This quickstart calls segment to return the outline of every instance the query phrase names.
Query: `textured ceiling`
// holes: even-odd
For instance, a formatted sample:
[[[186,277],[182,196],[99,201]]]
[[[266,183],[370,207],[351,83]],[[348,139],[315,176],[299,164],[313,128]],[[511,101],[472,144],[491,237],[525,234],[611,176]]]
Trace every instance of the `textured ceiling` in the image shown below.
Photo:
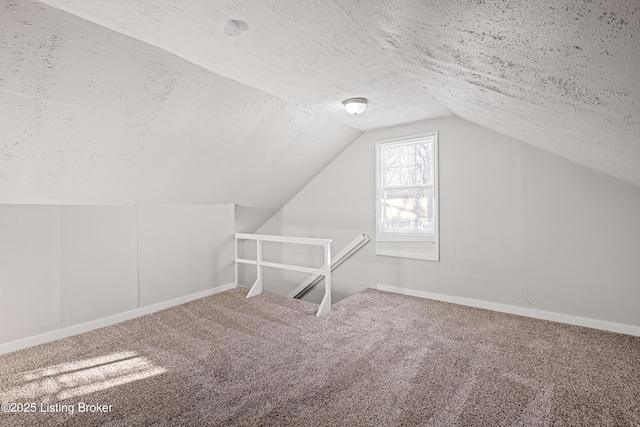
[[[200,0],[180,2],[173,0],[145,0],[133,2],[125,0],[44,0],[43,2],[97,23],[113,30],[162,48],[202,67],[279,97],[305,110],[320,114],[358,129],[365,130],[448,115],[448,111],[407,71],[352,19],[339,4],[332,1],[302,0],[257,0],[240,2],[233,0]],[[363,95],[372,101],[367,115],[357,117],[346,115],[341,103],[345,98]],[[248,23],[250,29],[237,38],[227,36],[223,30],[228,19],[238,19]]]
[[[640,0],[599,1],[583,0],[486,0],[439,2],[416,0],[363,0],[346,2],[344,7],[348,14],[431,93],[454,114],[489,128],[514,137],[582,165],[640,187]]]
[[[0,202],[139,203],[235,203],[272,211],[305,184],[362,131],[453,114],[511,136],[589,168],[640,187],[640,3],[636,0],[601,1],[575,0],[479,0],[457,1],[391,0],[257,0],[241,2],[228,0],[176,2],[172,0],[0,0],[0,111],[4,136],[0,140]],[[353,95],[371,99],[365,115],[346,116],[339,102]],[[244,20],[250,28],[239,37],[227,37],[222,30],[228,19]]]
[[[247,229],[265,220],[285,203],[361,133],[339,122],[314,115],[279,98],[209,71],[160,49],[35,2],[0,2],[0,121],[0,203],[233,203],[251,208],[243,210],[251,217]]]
[[[206,68],[279,97],[309,111],[320,113],[359,129],[367,130],[451,113],[526,142],[587,167],[640,187],[640,2],[636,0],[597,1],[587,0],[477,0],[455,1],[395,0],[258,0],[239,2],[229,0],[177,2],[170,0],[44,0],[49,3],[107,27],[158,46]],[[346,117],[339,108],[339,101],[349,96],[367,96],[372,104],[364,117]],[[228,19],[243,19],[251,27],[239,38],[228,38],[221,30]]]

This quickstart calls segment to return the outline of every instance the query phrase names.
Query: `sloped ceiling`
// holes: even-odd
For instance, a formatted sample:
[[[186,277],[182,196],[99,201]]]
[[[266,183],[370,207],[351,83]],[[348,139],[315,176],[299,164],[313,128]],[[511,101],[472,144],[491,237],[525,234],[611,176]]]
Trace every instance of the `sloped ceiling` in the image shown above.
[[[343,149],[362,133],[358,130],[300,108],[278,97],[207,70],[163,50],[36,2],[3,2],[0,11],[0,176],[0,203],[80,203],[235,203],[244,208],[247,230],[257,226],[276,211]]]
[[[455,115],[516,138],[594,170],[640,187],[640,2],[636,0],[597,1],[593,0],[508,0],[420,1],[363,0],[346,2],[345,10],[388,53],[424,87]]]
[[[352,141],[367,130],[453,114],[514,137],[583,166],[640,187],[640,4],[635,0],[604,2],[581,0],[470,0],[457,2],[413,0],[257,0],[241,2],[226,0],[137,0],[0,0],[0,110],[3,132],[0,142],[0,203],[234,203],[270,213],[277,209]],[[362,116],[347,116],[341,108],[341,100],[355,95],[370,98],[370,106]],[[222,32],[229,19],[244,20],[250,28],[236,39]]]

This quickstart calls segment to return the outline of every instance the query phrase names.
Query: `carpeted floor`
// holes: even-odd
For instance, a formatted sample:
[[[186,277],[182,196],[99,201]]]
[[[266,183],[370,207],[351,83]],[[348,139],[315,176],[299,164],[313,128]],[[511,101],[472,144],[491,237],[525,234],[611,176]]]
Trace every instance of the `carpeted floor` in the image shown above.
[[[332,312],[316,319],[314,304],[267,294],[245,300],[246,289],[240,288],[127,322],[0,357],[0,402],[14,402],[9,412],[0,412],[1,426],[92,425],[135,426],[155,425],[178,426],[240,425],[303,426],[640,426],[640,338],[588,329],[371,290],[363,291],[334,305]]]

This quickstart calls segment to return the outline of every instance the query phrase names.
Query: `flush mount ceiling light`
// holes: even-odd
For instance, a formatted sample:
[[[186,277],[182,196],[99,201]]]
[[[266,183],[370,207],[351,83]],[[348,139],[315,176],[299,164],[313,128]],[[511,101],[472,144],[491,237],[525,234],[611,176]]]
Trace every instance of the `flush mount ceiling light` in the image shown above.
[[[249,27],[247,23],[243,21],[237,20],[229,20],[225,25],[224,29],[224,33],[232,37],[238,37],[243,33],[241,32],[247,31]]]
[[[349,114],[356,115],[363,113],[367,107],[368,101],[366,98],[351,98],[344,101],[343,102],[345,109]]]

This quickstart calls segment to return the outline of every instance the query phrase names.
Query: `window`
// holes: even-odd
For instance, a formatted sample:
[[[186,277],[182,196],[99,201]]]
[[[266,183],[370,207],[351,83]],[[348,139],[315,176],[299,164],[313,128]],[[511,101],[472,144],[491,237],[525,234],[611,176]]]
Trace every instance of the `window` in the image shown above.
[[[438,195],[438,170],[437,166],[438,150],[438,138],[437,131],[425,134],[376,142],[376,254],[439,261]]]

